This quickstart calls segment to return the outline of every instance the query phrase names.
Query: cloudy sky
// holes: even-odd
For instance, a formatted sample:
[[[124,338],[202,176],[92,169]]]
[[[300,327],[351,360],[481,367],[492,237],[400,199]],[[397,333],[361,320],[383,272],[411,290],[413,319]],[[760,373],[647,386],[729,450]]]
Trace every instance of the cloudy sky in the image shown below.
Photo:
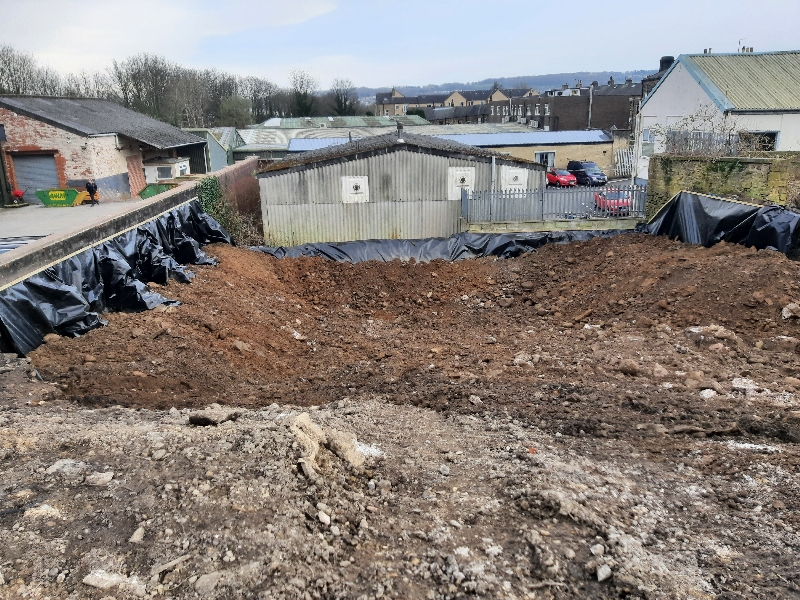
[[[284,85],[290,69],[309,68],[325,88],[335,76],[349,78],[357,85],[380,86],[479,81],[486,78],[580,71],[655,69],[660,55],[699,52],[710,46],[716,52],[735,51],[740,40],[757,51],[800,49],[800,2],[796,0],[620,0],[559,2],[531,0],[371,0],[29,0],[0,0],[0,42],[33,53],[42,63],[65,71],[104,69],[114,60],[142,52],[159,54],[190,67],[214,67],[238,73],[264,76]]]

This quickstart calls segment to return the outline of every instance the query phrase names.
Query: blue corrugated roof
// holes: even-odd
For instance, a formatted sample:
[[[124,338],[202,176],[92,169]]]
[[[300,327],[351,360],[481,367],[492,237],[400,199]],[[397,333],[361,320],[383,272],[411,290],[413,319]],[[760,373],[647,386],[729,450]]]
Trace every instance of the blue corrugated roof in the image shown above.
[[[348,138],[294,138],[289,140],[288,148],[288,152],[303,152],[321,149],[333,146],[344,144],[350,141]]]
[[[545,146],[563,144],[578,144],[607,143],[612,141],[611,137],[602,130],[591,130],[585,131],[578,130],[574,131],[539,131],[512,133],[462,134],[437,135],[436,137],[479,147],[533,146],[538,145]]]

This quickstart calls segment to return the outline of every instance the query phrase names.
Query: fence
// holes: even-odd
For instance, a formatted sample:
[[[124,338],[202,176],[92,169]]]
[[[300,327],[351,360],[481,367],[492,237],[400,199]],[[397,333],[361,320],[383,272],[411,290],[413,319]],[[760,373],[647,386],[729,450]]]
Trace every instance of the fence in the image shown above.
[[[722,134],[710,132],[669,130],[666,132],[665,147],[665,152],[670,154],[685,155],[704,155],[727,156],[737,156],[740,137],[736,134]]]
[[[634,148],[627,148],[623,149],[618,149],[615,151],[614,174],[618,177],[626,177],[631,175],[633,171],[634,152]]]
[[[645,218],[646,187],[634,185],[620,186],[608,185],[599,187],[551,188],[535,190],[479,191],[462,191],[462,216],[468,223],[521,222],[558,220],[569,219]]]

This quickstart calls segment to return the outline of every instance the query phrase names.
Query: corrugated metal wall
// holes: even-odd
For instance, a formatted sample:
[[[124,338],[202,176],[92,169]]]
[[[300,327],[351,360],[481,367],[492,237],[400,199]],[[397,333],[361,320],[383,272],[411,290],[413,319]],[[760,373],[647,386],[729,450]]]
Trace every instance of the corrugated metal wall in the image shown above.
[[[259,179],[265,234],[268,243],[287,246],[313,242],[350,241],[360,239],[401,239],[448,236],[458,232],[461,202],[447,200],[448,167],[475,167],[475,189],[488,190],[491,186],[491,159],[478,157],[474,160],[408,151],[394,151],[284,172],[266,173]],[[361,204],[342,204],[341,176],[369,176],[369,202]],[[537,165],[498,160],[497,177],[499,182],[501,164],[530,167],[529,186],[533,188],[545,187],[544,169]]]

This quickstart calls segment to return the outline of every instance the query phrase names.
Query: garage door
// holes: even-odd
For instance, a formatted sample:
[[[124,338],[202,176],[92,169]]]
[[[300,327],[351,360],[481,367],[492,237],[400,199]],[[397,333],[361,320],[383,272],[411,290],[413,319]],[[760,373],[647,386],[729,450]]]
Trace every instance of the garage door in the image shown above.
[[[26,191],[24,198],[27,202],[36,203],[42,203],[35,195],[36,190],[40,189],[59,188],[59,182],[54,155],[34,155],[22,156],[13,156],[13,163],[18,189]]]

